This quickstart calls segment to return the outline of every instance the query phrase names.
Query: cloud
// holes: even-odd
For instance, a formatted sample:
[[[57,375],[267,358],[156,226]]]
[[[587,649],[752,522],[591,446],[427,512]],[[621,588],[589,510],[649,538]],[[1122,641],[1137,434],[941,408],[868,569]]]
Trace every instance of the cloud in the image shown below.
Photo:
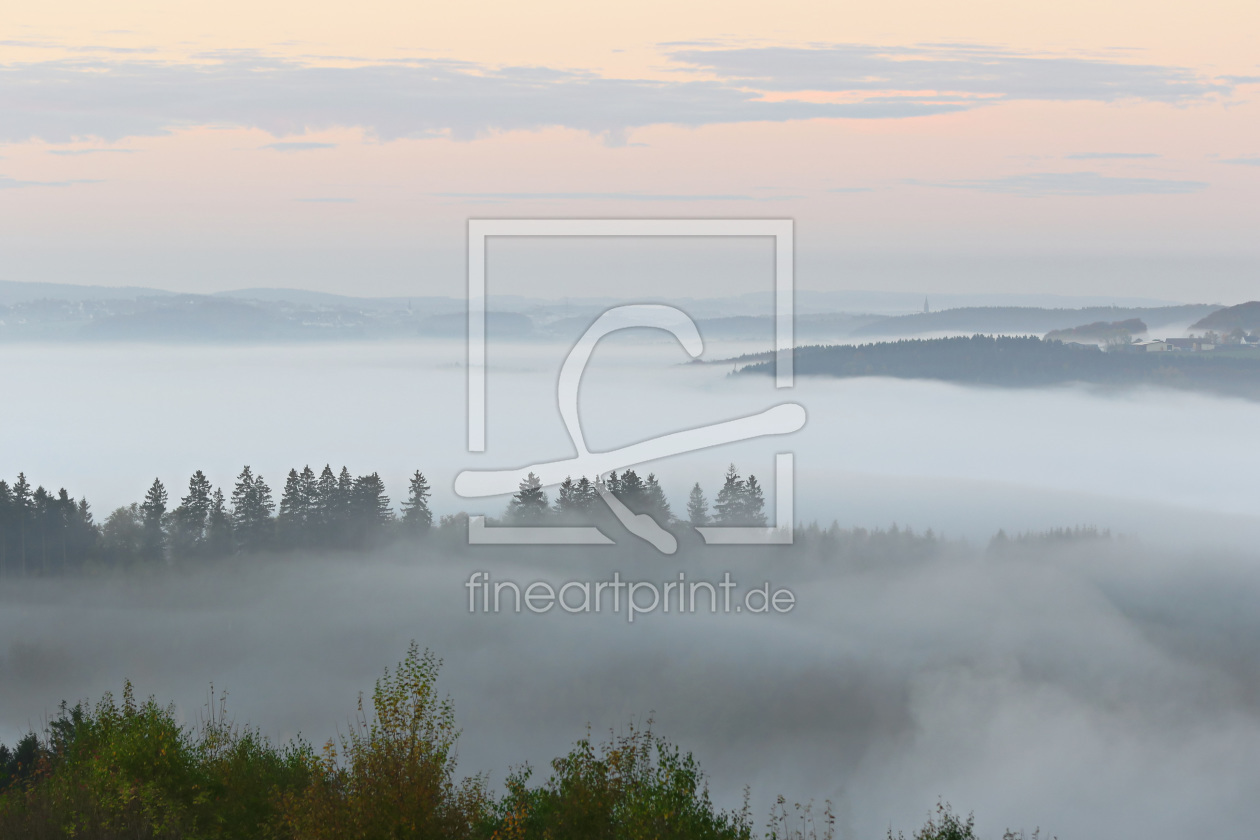
[[[1150,159],[1162,157],[1158,154],[1154,153],[1098,152],[1092,153],[1081,153],[1066,155],[1066,159],[1075,160],[1096,160],[1119,159]]]
[[[100,183],[97,179],[78,179],[58,181],[38,181],[20,180],[0,175],[0,190],[39,187],[64,187],[79,184]]]
[[[690,201],[773,201],[789,199],[793,196],[757,196],[742,194],[662,194],[622,192],[444,192],[433,194],[439,197],[500,200],[568,200],[689,202]]]
[[[336,148],[336,144],[320,142],[304,142],[295,141],[291,142],[278,142],[265,145],[258,148],[277,151],[287,153],[323,149],[329,149]]]
[[[635,128],[661,124],[685,126],[818,119],[896,119],[954,113],[1008,100],[1150,101],[1180,103],[1230,91],[1229,82],[1211,81],[1191,69],[1072,57],[1041,56],[975,45],[888,48],[860,45],[734,49],[672,45],[665,49],[679,72],[666,80],[611,78],[588,72],[539,67],[495,67],[454,60],[394,60],[348,66],[319,66],[249,51],[215,51],[182,63],[99,57],[0,65],[0,142],[49,141],[165,134],[183,127],[217,125],[257,128],[280,138],[337,127],[356,127],[379,139],[444,136],[465,140],[497,132],[564,127],[594,134],[620,145]],[[819,102],[790,95],[800,91],[845,93],[844,101]],[[272,145],[282,151],[317,147]]]
[[[899,47],[846,44],[800,48],[784,47],[671,49],[668,54],[673,60],[714,74],[730,82],[738,82],[769,91],[827,91],[846,92],[877,91],[932,92],[1009,100],[1116,101],[1131,99],[1166,102],[1183,102],[1229,91],[1229,85],[1213,82],[1187,68],[1139,64],[1078,57],[1045,56],[979,45],[942,45]]]
[[[137,150],[131,149],[97,148],[87,148],[85,149],[51,149],[47,151],[50,154],[61,156],[77,156],[106,153],[111,154],[132,154]]]
[[[0,46],[33,49],[57,50],[75,53],[99,53],[122,54],[126,55],[154,53],[157,49],[150,47],[123,47],[103,45],[68,45],[54,42],[21,40],[0,40]]]
[[[1210,186],[1205,182],[1198,181],[1104,176],[1093,172],[1052,173],[1048,172],[1014,175],[991,179],[963,180],[931,183],[932,186],[1025,196],[1109,196],[1195,193]]]
[[[1218,161],[1222,163],[1234,165],[1260,166],[1260,156],[1245,156],[1243,157],[1225,159]]]
[[[590,74],[529,67],[489,68],[448,61],[421,61],[348,67],[315,67],[289,61],[236,53],[204,56],[215,63],[186,64],[128,61],[56,61],[0,66],[0,142],[22,142],[36,137],[56,143],[89,136],[115,140],[126,136],[164,134],[181,127],[216,124],[257,128],[281,137],[337,127],[359,127],[380,139],[440,136],[468,139],[496,132],[564,126],[623,142],[628,130],[653,124],[699,125],[839,117],[877,120],[954,112],[965,106],[947,102],[882,101],[845,103],[766,101],[756,92],[714,81],[609,79]]]

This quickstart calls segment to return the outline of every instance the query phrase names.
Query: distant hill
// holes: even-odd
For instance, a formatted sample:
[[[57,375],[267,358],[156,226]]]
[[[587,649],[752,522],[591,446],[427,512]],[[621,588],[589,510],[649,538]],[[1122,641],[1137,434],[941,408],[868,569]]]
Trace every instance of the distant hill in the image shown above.
[[[259,307],[237,301],[198,297],[183,297],[150,308],[100,318],[83,326],[77,337],[90,340],[161,342],[197,342],[282,341],[302,337],[302,325]]]
[[[1140,319],[1134,318],[1116,322],[1101,321],[1068,329],[1051,331],[1044,336],[1045,340],[1052,341],[1109,344],[1118,342],[1129,343],[1133,336],[1148,333],[1148,326]]]
[[[11,305],[42,300],[53,300],[77,302],[91,300],[132,300],[142,297],[176,296],[175,293],[152,288],[127,286],[117,287],[10,281],[0,280],[0,305]]]
[[[857,346],[847,345],[814,346],[797,349],[794,370],[799,375],[817,375],[844,378],[872,376],[937,380],[998,387],[1042,387],[1077,382],[1122,387],[1143,385],[1202,390],[1260,400],[1260,350],[1240,350],[1233,353],[1107,353],[1094,346],[1069,345],[1033,337],[976,337],[910,339]],[[740,375],[773,374],[773,362],[765,359],[742,368]]]
[[[1260,330],[1260,301],[1252,301],[1221,309],[1214,312],[1191,325],[1191,329],[1203,331],[1211,330],[1221,333],[1229,333],[1237,329],[1241,329],[1246,332]]]
[[[1219,305],[1192,304],[1175,306],[1131,308],[1111,307],[1090,307],[1079,309],[1050,309],[1031,307],[969,307],[890,317],[855,331],[857,336],[912,336],[937,333],[982,334],[1031,334],[1042,335],[1053,330],[1070,329],[1082,324],[1104,321],[1113,322],[1139,318],[1153,329],[1172,326],[1181,327],[1220,309]]]

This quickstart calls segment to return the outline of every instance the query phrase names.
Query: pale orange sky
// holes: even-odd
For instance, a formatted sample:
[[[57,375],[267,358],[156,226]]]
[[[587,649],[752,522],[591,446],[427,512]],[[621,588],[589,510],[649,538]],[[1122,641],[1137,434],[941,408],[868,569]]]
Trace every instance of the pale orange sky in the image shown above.
[[[797,221],[804,287],[869,288],[881,282],[878,271],[847,272],[850,256],[961,254],[982,263],[991,257],[1077,254],[1151,261],[1205,257],[1202,272],[1043,273],[1026,281],[995,270],[950,279],[889,273],[886,286],[931,291],[1030,291],[1225,300],[1246,297],[1257,273],[1260,165],[1260,58],[1260,4],[1239,2],[882,3],[260,3],[56,2],[5,9],[0,28],[0,139],[0,246],[9,254],[0,279],[150,285],[193,291],[271,284],[370,294],[459,294],[463,224],[469,216],[789,216]],[[752,49],[754,68],[781,75],[799,57],[824,75],[852,60],[847,80],[927,61],[967,70],[954,82],[929,74],[882,90],[818,84],[799,74],[777,84],[670,57],[680,42],[715,50]],[[759,103],[902,102],[961,104],[958,111],[883,118],[757,118]],[[608,134],[585,120],[608,97],[566,99],[583,77],[632,82],[611,119],[627,122]],[[247,53],[272,66],[201,87],[196,70],[228,67]],[[520,98],[523,84],[546,98],[499,122]],[[304,109],[273,121],[298,83]],[[1064,83],[1067,93],[1032,94],[1025,73],[1042,85]],[[312,66],[335,74],[326,104]],[[1186,80],[1205,91],[1192,97],[1169,93]],[[1099,95],[1095,84],[1121,84],[1124,96]],[[261,97],[247,114],[233,109],[238,98]],[[395,83],[423,100],[391,99]],[[562,279],[539,293],[573,294]],[[415,63],[437,60],[437,82]],[[531,108],[558,110],[533,126]],[[979,74],[984,91],[959,89]]]

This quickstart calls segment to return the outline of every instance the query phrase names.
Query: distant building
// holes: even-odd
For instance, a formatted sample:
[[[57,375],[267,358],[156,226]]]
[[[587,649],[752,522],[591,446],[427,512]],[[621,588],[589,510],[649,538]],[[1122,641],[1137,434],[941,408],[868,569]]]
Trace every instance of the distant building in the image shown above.
[[[1156,339],[1154,340],[1143,340],[1134,342],[1129,346],[1132,350],[1140,352],[1164,352],[1171,351],[1175,348],[1163,340]]]
[[[1215,342],[1204,338],[1195,338],[1175,338],[1165,339],[1165,343],[1169,346],[1169,349],[1197,352],[1208,351],[1215,349]]]

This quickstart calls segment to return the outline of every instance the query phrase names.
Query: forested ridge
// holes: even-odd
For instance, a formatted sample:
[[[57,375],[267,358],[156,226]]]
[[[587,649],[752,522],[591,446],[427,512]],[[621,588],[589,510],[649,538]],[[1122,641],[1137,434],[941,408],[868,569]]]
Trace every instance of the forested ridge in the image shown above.
[[[1260,350],[1244,349],[1203,352],[1105,352],[1095,346],[1083,346],[1027,337],[977,335],[935,339],[911,339],[860,345],[813,345],[795,350],[795,373],[805,375],[930,379],[968,384],[1004,387],[1042,387],[1076,382],[1117,387],[1142,385],[1201,390],[1260,399]],[[751,363],[740,369],[740,374],[771,374],[775,368],[772,359],[750,358]]]

